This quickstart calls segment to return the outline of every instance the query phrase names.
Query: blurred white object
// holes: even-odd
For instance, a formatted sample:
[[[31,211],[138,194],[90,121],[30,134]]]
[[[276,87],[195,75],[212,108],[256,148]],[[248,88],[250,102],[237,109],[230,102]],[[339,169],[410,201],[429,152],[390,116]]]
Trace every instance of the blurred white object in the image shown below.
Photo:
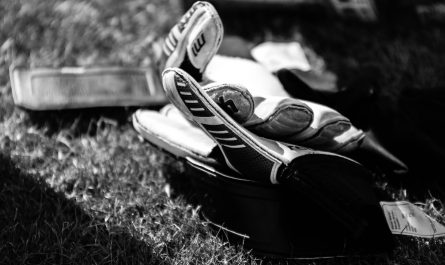
[[[416,12],[419,17],[423,22],[434,21],[445,21],[445,3],[435,3],[437,4],[424,5],[420,5],[416,6]]]
[[[28,69],[11,66],[10,71],[10,76],[14,103],[19,106],[33,110],[48,110],[82,108],[92,107],[137,106],[160,105],[166,104],[167,100],[162,88],[158,73],[153,67],[145,68],[101,67],[94,68],[72,67],[58,68],[54,69],[50,68],[42,68]]]
[[[374,0],[330,0],[334,8],[339,15],[346,17],[355,17],[365,21],[371,22],[372,21],[377,21],[378,17],[377,16],[377,10],[375,5]]]
[[[254,47],[251,51],[251,53],[254,59],[266,67],[269,71],[274,72],[284,68],[293,69],[298,69],[304,71],[309,71],[311,67],[301,46],[299,42],[264,42]]]
[[[266,67],[252,60],[241,58],[232,57],[217,55],[215,55],[210,62],[204,74],[204,79],[207,79],[211,81],[230,84],[236,84],[245,87],[254,96],[280,96],[289,97],[289,95],[284,88],[276,76],[271,73]]]
[[[410,202],[402,201],[397,201],[393,202],[380,202],[390,229],[393,234],[415,236],[415,237],[434,238],[445,236],[445,227],[429,216],[418,207]]]

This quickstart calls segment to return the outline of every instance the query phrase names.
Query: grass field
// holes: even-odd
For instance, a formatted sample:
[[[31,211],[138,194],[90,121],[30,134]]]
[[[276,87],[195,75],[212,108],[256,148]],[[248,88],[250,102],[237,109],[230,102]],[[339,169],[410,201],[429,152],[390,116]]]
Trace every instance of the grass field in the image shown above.
[[[231,245],[216,235],[199,215],[199,207],[186,199],[188,185],[183,164],[149,145],[131,128],[130,117],[135,108],[113,108],[42,112],[33,112],[15,107],[12,99],[8,68],[13,63],[34,67],[84,66],[101,65],[142,66],[149,64],[150,45],[169,30],[183,11],[178,0],[108,0],[74,1],[65,0],[27,1],[5,0],[0,2],[0,244],[0,264],[294,264],[445,264],[445,240],[420,240],[396,236],[397,246],[393,253],[384,256],[299,262],[258,257],[238,245]],[[278,18],[231,18],[225,21],[226,33],[239,34],[254,42],[275,39],[284,40],[297,39],[323,58],[327,66],[344,81],[367,65],[377,65],[384,71],[378,82],[388,97],[394,100],[406,86],[418,88],[445,85],[445,33],[441,25],[421,26],[414,23],[387,26],[365,25],[353,22],[297,19],[289,14]],[[184,187],[180,193],[170,183],[172,179],[180,180]],[[443,221],[443,209],[439,208],[435,215]],[[399,198],[407,197],[402,192],[393,196]]]

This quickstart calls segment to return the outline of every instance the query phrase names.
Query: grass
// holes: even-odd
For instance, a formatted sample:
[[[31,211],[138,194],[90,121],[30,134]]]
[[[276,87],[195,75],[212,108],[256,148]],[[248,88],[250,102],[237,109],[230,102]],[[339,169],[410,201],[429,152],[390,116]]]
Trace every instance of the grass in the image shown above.
[[[40,112],[33,112],[15,107],[12,100],[8,71],[10,63],[18,63],[30,67],[48,66],[105,65],[144,66],[149,62],[150,44],[168,31],[182,12],[179,1],[120,1],[116,0],[70,1],[66,0],[22,1],[7,0],[0,2],[0,139],[0,264],[285,264],[294,262],[290,261],[258,257],[238,245],[231,245],[217,235],[199,215],[199,206],[187,201],[188,184],[186,170],[181,162],[152,147],[135,132],[130,123],[130,118],[133,108],[117,108]],[[415,30],[407,30],[404,25],[385,27],[369,26],[341,21],[330,22],[282,16],[264,21],[261,17],[245,19],[227,16],[225,23],[227,33],[240,34],[254,42],[273,39],[298,39],[325,60],[326,65],[344,80],[370,63],[380,66],[385,70],[379,81],[389,99],[395,99],[407,85],[419,88],[445,84],[445,76],[443,68],[445,40],[443,30],[438,26],[415,26]],[[300,262],[295,262],[301,264],[442,264],[445,257],[444,240],[420,240],[396,236],[397,246],[394,252],[384,256]],[[443,219],[443,213],[439,211],[436,216]]]

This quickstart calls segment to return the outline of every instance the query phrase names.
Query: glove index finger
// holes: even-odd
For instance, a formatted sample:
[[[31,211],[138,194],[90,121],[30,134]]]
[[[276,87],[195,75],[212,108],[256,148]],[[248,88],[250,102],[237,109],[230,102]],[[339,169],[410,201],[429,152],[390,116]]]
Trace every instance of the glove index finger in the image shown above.
[[[258,135],[269,138],[278,140],[282,140],[288,137],[299,133],[308,128],[313,120],[313,113],[312,109],[304,103],[296,99],[287,97],[271,96],[265,97],[254,97],[255,105],[254,115],[243,125],[250,130]]]

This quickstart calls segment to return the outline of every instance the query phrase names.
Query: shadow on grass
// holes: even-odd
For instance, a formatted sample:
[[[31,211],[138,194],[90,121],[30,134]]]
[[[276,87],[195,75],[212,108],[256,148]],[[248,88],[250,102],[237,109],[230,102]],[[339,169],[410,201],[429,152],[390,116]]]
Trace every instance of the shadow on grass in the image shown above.
[[[90,216],[72,201],[67,199],[63,194],[53,191],[46,183],[35,180],[32,176],[24,175],[5,155],[0,155],[0,264],[7,264],[145,264],[158,263],[157,258],[153,256],[151,248],[143,242],[139,241],[122,231],[113,232],[108,230],[104,224]]]

